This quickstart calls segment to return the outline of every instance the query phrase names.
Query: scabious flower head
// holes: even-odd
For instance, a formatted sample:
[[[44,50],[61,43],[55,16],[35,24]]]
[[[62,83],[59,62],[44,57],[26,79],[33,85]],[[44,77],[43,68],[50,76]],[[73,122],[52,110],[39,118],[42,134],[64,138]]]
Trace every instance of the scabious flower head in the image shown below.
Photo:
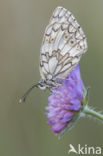
[[[84,97],[83,94],[84,87],[80,74],[79,66],[77,65],[67,77],[63,80],[62,85],[57,88],[53,90],[52,90],[51,94],[48,99],[49,103],[49,104],[46,108],[48,111],[46,114],[49,119],[47,123],[51,125],[51,130],[56,133],[59,133],[70,124],[71,121],[72,123],[72,120],[76,113],[80,111],[82,107],[82,104],[81,104]]]

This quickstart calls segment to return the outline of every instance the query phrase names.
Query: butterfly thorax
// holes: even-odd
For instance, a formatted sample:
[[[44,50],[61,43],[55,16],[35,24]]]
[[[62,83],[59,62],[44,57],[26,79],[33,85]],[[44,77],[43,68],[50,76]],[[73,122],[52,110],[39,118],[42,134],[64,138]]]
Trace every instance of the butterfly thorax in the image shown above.
[[[56,88],[61,85],[61,81],[55,78],[51,78],[53,79],[41,79],[38,84],[38,86],[41,90],[50,89],[51,91],[52,88]]]

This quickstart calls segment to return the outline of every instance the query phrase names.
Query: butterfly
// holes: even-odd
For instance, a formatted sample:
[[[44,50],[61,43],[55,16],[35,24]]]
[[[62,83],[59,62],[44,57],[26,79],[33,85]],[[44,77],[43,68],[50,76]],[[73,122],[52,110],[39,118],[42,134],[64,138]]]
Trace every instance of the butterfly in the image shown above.
[[[43,39],[40,51],[40,71],[41,79],[38,84],[32,86],[24,95],[19,101],[20,102],[25,101],[26,97],[31,90],[35,87],[39,88],[43,90],[48,89],[52,90],[52,89],[61,85],[61,81],[59,81],[66,78],[66,77],[79,62],[82,55],[83,54],[87,51],[87,42],[86,37],[81,27],[78,23],[74,16],[71,12],[66,9],[62,7],[57,7],[54,11],[50,19],[49,23],[46,28]]]

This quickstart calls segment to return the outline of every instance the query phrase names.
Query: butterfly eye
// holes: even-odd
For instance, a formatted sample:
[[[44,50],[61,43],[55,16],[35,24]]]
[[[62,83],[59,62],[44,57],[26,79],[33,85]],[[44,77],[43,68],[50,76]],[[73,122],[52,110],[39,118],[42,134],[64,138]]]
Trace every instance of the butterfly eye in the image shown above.
[[[41,84],[38,85],[38,86],[41,90],[45,90],[46,88],[47,87]]]

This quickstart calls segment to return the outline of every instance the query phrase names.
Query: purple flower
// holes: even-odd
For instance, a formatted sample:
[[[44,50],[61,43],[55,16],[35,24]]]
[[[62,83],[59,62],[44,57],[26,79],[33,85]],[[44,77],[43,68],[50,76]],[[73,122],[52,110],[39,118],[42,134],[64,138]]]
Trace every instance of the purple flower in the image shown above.
[[[79,112],[82,106],[81,103],[83,99],[83,91],[84,87],[80,74],[79,66],[77,65],[72,71],[66,78],[63,82],[62,85],[57,88],[53,90],[52,91],[52,92],[48,99],[49,103],[49,104],[46,108],[48,111],[46,114],[49,119],[47,123],[51,125],[51,130],[56,133],[60,133],[63,129],[67,127],[68,123],[69,125],[70,123],[77,112]]]

